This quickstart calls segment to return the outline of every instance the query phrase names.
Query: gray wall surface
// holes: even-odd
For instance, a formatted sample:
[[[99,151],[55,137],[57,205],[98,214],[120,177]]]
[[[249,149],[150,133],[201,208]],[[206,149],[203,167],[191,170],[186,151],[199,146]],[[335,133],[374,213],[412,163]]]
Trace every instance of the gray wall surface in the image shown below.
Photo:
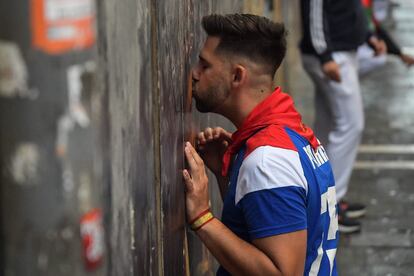
[[[96,108],[101,134],[100,146],[103,150],[102,173],[106,188],[106,196],[110,199],[107,205],[106,229],[108,236],[110,275],[212,275],[216,265],[194,235],[186,232],[184,194],[181,172],[184,166],[183,141],[191,138],[191,134],[207,126],[221,125],[231,127],[227,121],[217,116],[184,112],[189,105],[186,101],[190,68],[197,60],[199,50],[205,38],[200,25],[202,16],[214,12],[241,12],[243,1],[191,1],[143,1],[133,0],[121,1],[98,1],[100,76],[101,92],[98,96],[100,104]],[[219,216],[221,202],[214,180],[211,180],[214,213]]]

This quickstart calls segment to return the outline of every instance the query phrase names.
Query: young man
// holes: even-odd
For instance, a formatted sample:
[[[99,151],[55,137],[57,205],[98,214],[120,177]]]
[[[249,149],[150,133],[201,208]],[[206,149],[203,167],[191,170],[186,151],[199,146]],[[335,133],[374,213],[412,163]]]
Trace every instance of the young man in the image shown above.
[[[198,110],[202,112],[213,112],[225,116],[235,124],[237,131],[231,134],[221,128],[208,128],[198,135],[200,156],[189,142],[185,146],[185,153],[189,168],[183,170],[186,192],[187,217],[190,225],[221,265],[216,275],[337,275],[335,261],[338,233],[336,202],[333,174],[326,154],[311,130],[301,122],[301,117],[294,108],[292,99],[278,88],[273,89],[273,77],[285,54],[286,49],[285,30],[283,25],[255,15],[235,14],[226,16],[212,15],[203,18],[202,24],[208,36],[199,56],[199,63],[193,71],[193,95]],[[221,221],[213,216],[209,209],[208,181],[204,164],[210,168],[217,178],[224,203]]]
[[[313,82],[315,87],[315,131],[325,146],[331,162],[335,178],[337,195],[340,207],[339,220],[339,230],[346,233],[351,233],[359,231],[361,227],[359,222],[353,219],[365,214],[365,206],[361,204],[349,204],[342,200],[347,192],[350,178],[364,126],[364,115],[358,75],[358,65],[356,53],[357,48],[366,41],[375,49],[377,54],[382,54],[386,52],[386,47],[384,42],[373,36],[368,32],[366,19],[360,0],[301,0],[301,10],[303,35],[300,46],[302,53],[303,66]]]

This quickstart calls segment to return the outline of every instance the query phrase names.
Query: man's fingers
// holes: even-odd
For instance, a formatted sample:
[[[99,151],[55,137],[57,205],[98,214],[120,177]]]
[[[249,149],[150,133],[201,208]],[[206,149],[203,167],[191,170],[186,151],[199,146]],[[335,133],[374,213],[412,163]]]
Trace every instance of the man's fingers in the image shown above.
[[[400,56],[403,62],[409,67],[413,65],[414,63],[414,58],[408,55],[404,54],[403,54]]]
[[[190,192],[193,188],[192,183],[192,178],[189,172],[187,171],[189,170],[184,169],[182,172],[185,184],[185,188],[186,192]]]
[[[220,127],[217,127],[213,128],[209,127],[198,133],[197,138],[199,142],[199,144],[204,144],[212,140],[221,139],[223,139],[229,142],[231,141],[231,139],[232,133],[229,132]]]
[[[386,44],[382,39],[380,42],[380,54],[386,54],[387,50],[387,48]]]
[[[229,132],[220,127],[217,127],[213,129],[213,135],[215,139],[220,139],[225,140],[229,142],[231,142],[231,138],[232,134]]]
[[[191,150],[191,145],[189,146],[187,146],[191,143],[187,142],[184,149],[187,161],[191,170],[195,169],[197,167],[197,163],[195,159]]]
[[[213,138],[213,129],[209,127],[205,129],[204,132],[205,137],[207,141],[212,140]]]
[[[222,128],[218,127],[217,127],[213,129],[213,135],[214,139],[216,139],[220,137],[222,130]]]
[[[375,50],[375,56],[382,55],[382,54],[386,54],[387,50],[387,48],[386,44],[383,40],[376,38],[378,37],[372,36],[369,40],[370,44],[372,45]]]
[[[192,157],[195,161],[196,165],[198,165],[199,166],[204,164],[203,161],[199,155],[191,144],[192,143],[187,142],[186,144],[186,148],[188,148],[190,152]]]
[[[219,143],[225,141],[227,142],[226,146],[227,145],[232,141],[232,133],[229,132],[220,127],[217,127],[213,128],[209,127],[202,131],[197,134],[197,150],[202,152],[209,149],[208,148],[210,143],[219,142]],[[221,144],[224,145],[224,143]]]
[[[334,68],[331,72],[330,70],[330,77],[333,81],[340,82],[341,80],[340,72],[338,67]]]
[[[200,145],[205,144],[206,142],[206,141],[205,137],[204,132],[199,132],[197,137],[198,139],[199,146]]]
[[[199,167],[204,165],[204,163],[203,161],[194,148],[191,144],[190,142],[186,142],[185,148],[185,152],[190,169],[191,172],[193,172],[199,169]]]
[[[322,70],[327,77],[332,80],[337,82],[341,82],[340,71],[338,64],[334,61],[333,60],[327,62],[322,65]]]
[[[331,79],[337,82],[340,82],[341,80],[340,73],[336,71],[334,71],[333,73],[332,71]]]
[[[339,72],[334,71],[330,71],[326,73],[329,79],[336,82],[340,82],[341,80]]]
[[[192,180],[190,175],[187,169],[184,169],[183,172],[183,177],[186,183],[190,183],[191,181]]]

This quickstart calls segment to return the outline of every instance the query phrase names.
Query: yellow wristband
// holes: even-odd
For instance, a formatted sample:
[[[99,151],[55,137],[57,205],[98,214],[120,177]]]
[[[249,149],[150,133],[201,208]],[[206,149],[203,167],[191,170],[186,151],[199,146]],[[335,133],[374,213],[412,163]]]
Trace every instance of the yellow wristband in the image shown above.
[[[191,225],[191,229],[195,231],[199,229],[204,225],[210,221],[215,217],[213,215],[210,211],[208,212],[200,217],[201,218],[196,219]]]

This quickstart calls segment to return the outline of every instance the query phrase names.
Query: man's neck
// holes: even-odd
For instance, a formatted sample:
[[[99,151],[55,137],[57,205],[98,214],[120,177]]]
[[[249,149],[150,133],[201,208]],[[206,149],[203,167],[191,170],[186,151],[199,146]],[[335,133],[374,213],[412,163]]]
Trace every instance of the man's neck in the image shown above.
[[[252,88],[246,91],[240,91],[238,99],[234,101],[234,106],[228,109],[229,113],[224,116],[230,119],[237,128],[238,129],[240,128],[245,120],[255,107],[268,97],[273,91],[272,86],[264,86],[262,87]]]

